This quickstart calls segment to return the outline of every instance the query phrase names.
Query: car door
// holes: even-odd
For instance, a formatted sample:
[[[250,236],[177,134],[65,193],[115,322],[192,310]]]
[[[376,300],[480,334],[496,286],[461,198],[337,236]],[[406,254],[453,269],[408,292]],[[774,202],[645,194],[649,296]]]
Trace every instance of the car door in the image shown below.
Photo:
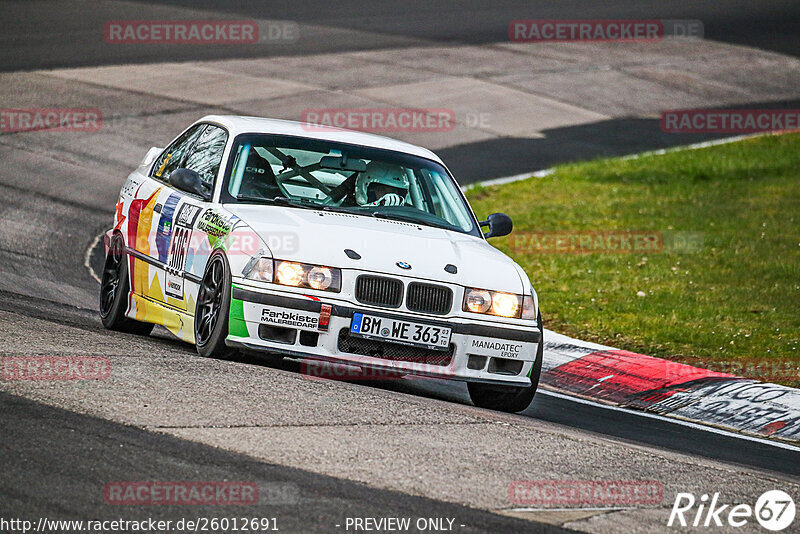
[[[165,303],[194,314],[196,292],[187,288],[187,279],[196,283],[202,274],[207,256],[204,245],[195,235],[195,229],[200,213],[209,207],[210,203],[195,195],[168,186],[159,218],[157,247],[159,263],[164,270],[162,295]],[[182,159],[180,167],[192,170],[199,174],[206,190],[212,193],[221,165],[224,151],[228,138],[228,132],[219,126],[208,124],[199,134]],[[195,265],[195,261],[202,259],[201,265]]]
[[[163,270],[159,264],[166,255],[164,241],[169,244],[169,231],[160,218],[165,204],[171,204],[176,201],[177,197],[167,202],[174,190],[168,184],[169,175],[178,168],[189,149],[206,126],[201,124],[187,129],[170,144],[153,163],[146,178],[138,187],[128,210],[128,246],[131,251],[130,276],[131,288],[134,293],[152,300],[163,301]]]

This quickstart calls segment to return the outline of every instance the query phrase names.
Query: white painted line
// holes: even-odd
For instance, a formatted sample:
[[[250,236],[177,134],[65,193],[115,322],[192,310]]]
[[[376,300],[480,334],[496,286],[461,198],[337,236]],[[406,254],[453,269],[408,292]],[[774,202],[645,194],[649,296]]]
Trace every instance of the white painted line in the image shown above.
[[[696,143],[688,145],[655,150],[619,157],[622,160],[627,160],[636,159],[647,156],[656,155],[663,155],[668,153],[686,150],[695,150],[715,146],[728,144],[752,138],[769,135],[773,135],[773,132],[760,132],[758,133],[741,135],[719,139]]]
[[[97,245],[104,236],[105,232],[104,232],[95,237],[87,249],[85,253],[84,260],[84,265],[88,272],[98,283],[102,283],[101,279],[94,270],[91,265],[90,258],[91,260],[91,252]]]
[[[502,185],[534,177],[541,178],[553,173],[554,169],[550,168],[533,172],[529,172],[511,176],[489,180],[464,186],[463,190],[467,190],[478,185],[485,186]]]
[[[611,157],[608,159],[616,159],[627,160],[636,159],[647,156],[657,155],[661,155],[673,152],[688,150],[693,150],[732,143],[747,139],[774,134],[773,132],[761,132],[759,133],[742,135],[719,139],[696,143],[688,145],[667,148],[644,152],[625,156]],[[472,188],[479,186],[486,187],[496,185],[502,185],[528,179],[533,177],[540,178],[553,173],[555,169],[553,168],[539,170],[523,173],[511,176],[498,178],[461,186],[463,191],[467,191]]]
[[[600,403],[547,390],[541,388],[537,391],[537,395],[542,394],[569,401],[604,409],[637,415],[642,417],[664,421],[699,430],[717,434],[732,438],[755,442],[766,445],[793,451],[800,452],[800,448],[792,445],[781,442],[730,431],[723,430],[715,427],[667,416]]]

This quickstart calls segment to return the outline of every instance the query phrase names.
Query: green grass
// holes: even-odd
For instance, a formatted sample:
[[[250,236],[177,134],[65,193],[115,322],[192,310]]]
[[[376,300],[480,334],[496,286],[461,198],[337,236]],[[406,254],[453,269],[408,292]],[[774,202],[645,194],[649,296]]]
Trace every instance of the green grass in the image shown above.
[[[491,243],[512,256],[525,269],[538,292],[545,325],[555,331],[620,348],[723,370],[726,363],[764,361],[797,367],[800,359],[800,134],[761,137],[697,150],[685,150],[631,159],[607,159],[559,166],[552,175],[501,186],[476,187],[466,193],[479,218],[499,210],[509,214],[515,222],[513,237],[493,239]],[[651,253],[546,253],[514,244],[525,243],[526,232],[556,232],[565,230],[605,232],[619,230],[662,232],[666,243],[663,250]],[[692,236],[694,247],[671,247],[671,237]],[[764,376],[760,378],[798,386],[800,381],[795,370],[794,377]]]

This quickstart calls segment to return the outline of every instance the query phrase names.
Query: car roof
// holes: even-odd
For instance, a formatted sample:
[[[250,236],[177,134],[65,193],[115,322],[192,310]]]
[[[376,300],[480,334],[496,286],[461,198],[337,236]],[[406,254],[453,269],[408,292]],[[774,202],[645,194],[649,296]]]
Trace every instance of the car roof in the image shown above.
[[[443,164],[440,158],[430,150],[405,142],[382,136],[357,131],[293,121],[258,117],[227,115],[208,115],[196,122],[215,122],[227,128],[232,137],[246,133],[261,133],[294,136],[345,143],[395,151],[419,156]]]

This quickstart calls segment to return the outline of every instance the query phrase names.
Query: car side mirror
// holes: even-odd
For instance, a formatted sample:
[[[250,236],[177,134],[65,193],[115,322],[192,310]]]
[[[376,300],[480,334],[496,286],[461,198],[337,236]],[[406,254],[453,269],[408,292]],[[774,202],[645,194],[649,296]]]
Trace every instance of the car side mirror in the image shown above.
[[[149,166],[156,159],[163,149],[156,147],[151,147],[143,159],[140,165],[143,166]]]
[[[207,191],[203,185],[201,176],[195,171],[184,168],[178,168],[170,174],[169,181],[171,185],[178,189],[200,197],[207,201],[211,200],[211,193]]]
[[[485,235],[486,238],[500,237],[505,236],[511,233],[513,228],[513,223],[510,217],[503,213],[493,213],[487,217],[487,220],[479,223],[482,226],[489,226],[489,231]]]

